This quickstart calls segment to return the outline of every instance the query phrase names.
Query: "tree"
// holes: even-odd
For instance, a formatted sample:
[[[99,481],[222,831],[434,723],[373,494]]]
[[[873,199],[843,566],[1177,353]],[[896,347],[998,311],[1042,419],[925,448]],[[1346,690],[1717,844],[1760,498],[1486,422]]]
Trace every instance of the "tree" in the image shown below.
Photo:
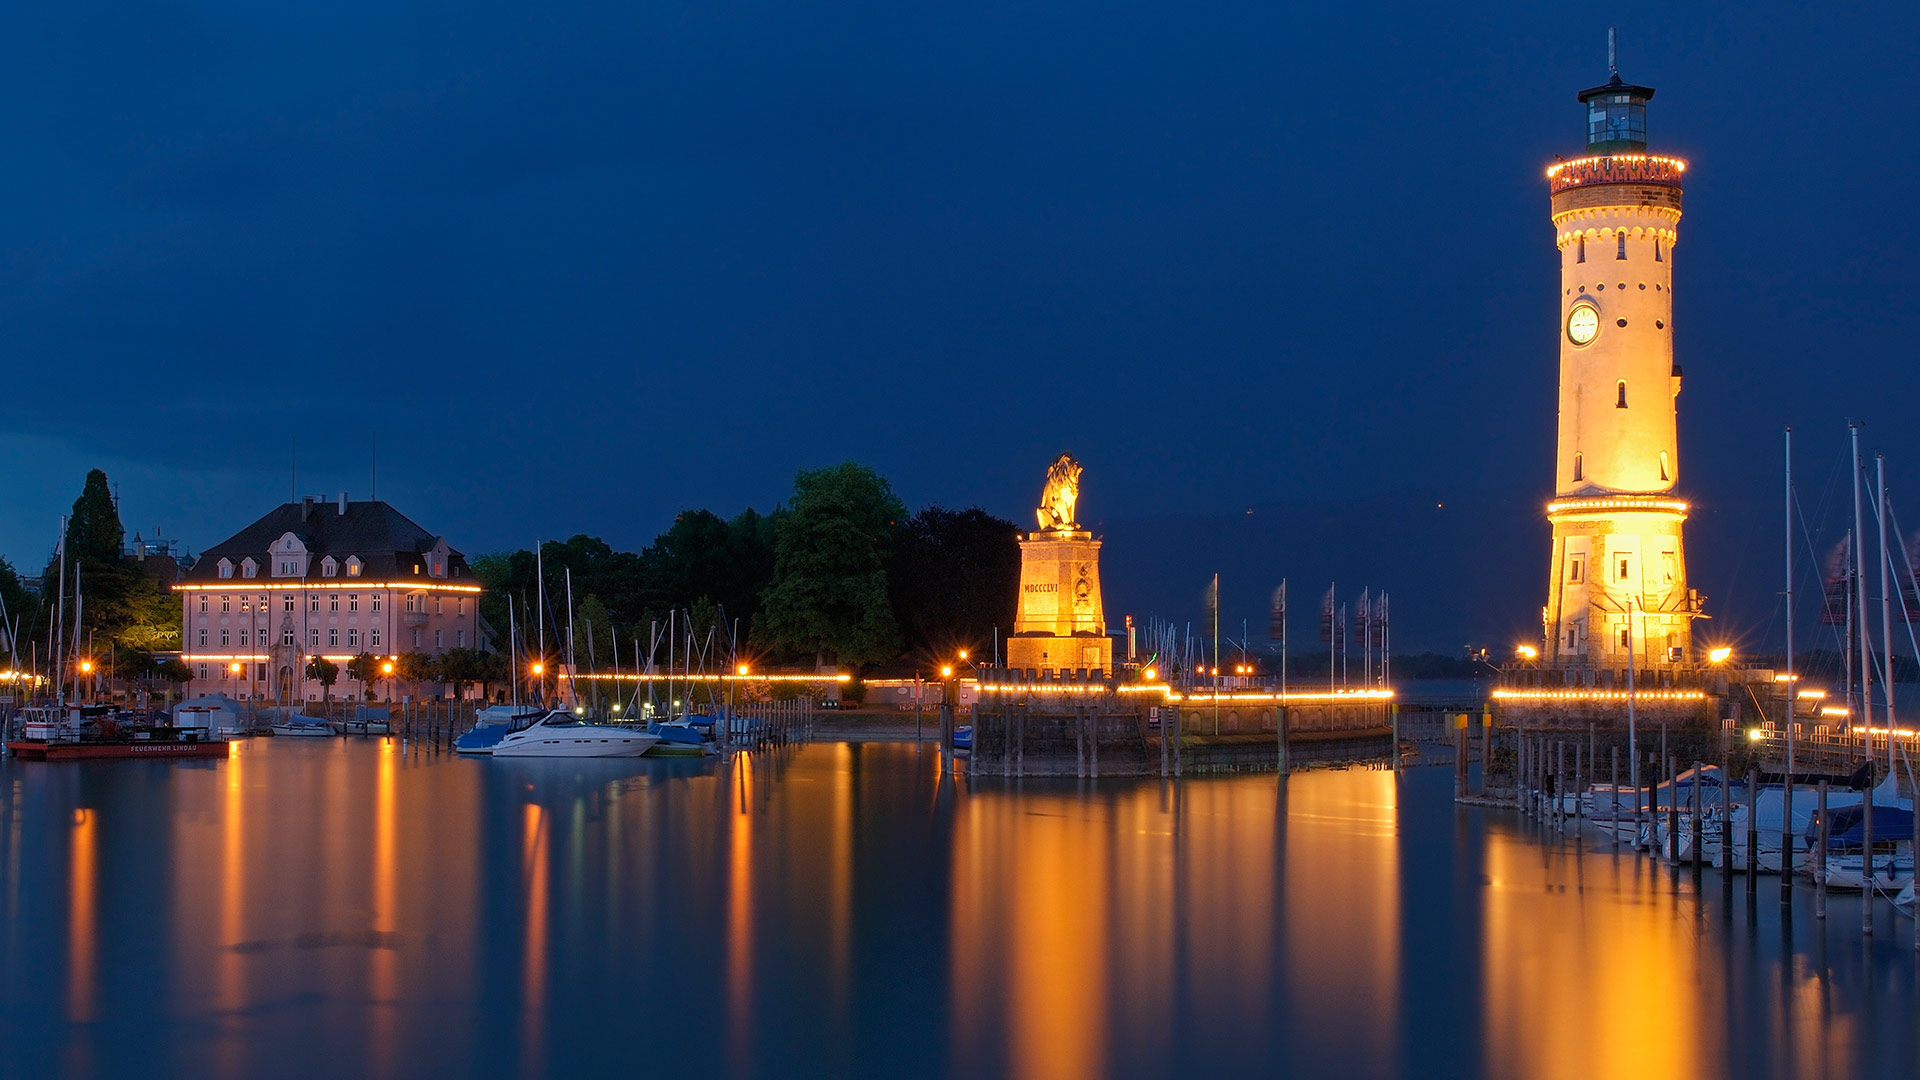
[[[323,688],[323,702],[330,714],[330,696],[331,688],[336,682],[340,673],[338,665],[322,656],[311,656],[305,667],[305,677],[319,682]]]
[[[123,552],[124,531],[106,474],[98,468],[89,471],[85,479],[82,492],[73,505],[66,533],[66,557],[70,563],[76,561],[117,565]]]
[[[17,572],[4,558],[0,558],[0,622],[0,651],[8,653],[12,669],[21,670],[26,667],[27,657],[32,651],[26,643],[39,640],[44,629],[41,622],[44,607],[39,598],[26,589]]]
[[[171,657],[156,664],[155,674],[160,678],[172,683],[181,684],[189,682],[193,677],[192,669],[186,662],[177,657]]]
[[[482,679],[486,672],[483,655],[474,649],[459,647],[448,650],[440,659],[441,678],[454,690],[456,695],[464,697],[468,687]]]
[[[372,700],[374,683],[382,677],[382,659],[370,653],[362,652],[349,660],[346,666],[348,677],[361,683],[363,687],[363,694],[367,700]]]
[[[415,696],[419,696],[421,683],[439,682],[441,669],[439,658],[431,654],[411,651],[399,655],[394,662],[394,676],[412,685]]]
[[[958,512],[931,505],[913,516],[900,532],[888,580],[893,608],[911,651],[928,660],[953,656],[958,649],[982,650],[991,640],[996,627],[1004,634],[1011,631],[1016,609],[1021,564],[1016,525],[976,507]]]
[[[857,665],[887,660],[898,653],[899,634],[888,602],[886,572],[899,522],[905,517],[904,508],[882,476],[850,461],[837,467],[799,472],[789,513],[780,526],[775,549],[774,575],[763,599],[764,609],[754,625],[754,636],[765,647],[790,653],[811,654],[822,668],[830,658],[840,663]]]

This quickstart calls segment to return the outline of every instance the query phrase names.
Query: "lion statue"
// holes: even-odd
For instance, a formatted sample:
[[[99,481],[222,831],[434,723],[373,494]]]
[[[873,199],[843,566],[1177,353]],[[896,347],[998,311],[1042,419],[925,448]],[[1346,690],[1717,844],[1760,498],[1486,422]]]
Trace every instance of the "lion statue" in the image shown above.
[[[1049,468],[1040,506],[1036,512],[1040,530],[1073,530],[1078,526],[1075,517],[1079,480],[1083,469],[1070,453],[1063,453]]]

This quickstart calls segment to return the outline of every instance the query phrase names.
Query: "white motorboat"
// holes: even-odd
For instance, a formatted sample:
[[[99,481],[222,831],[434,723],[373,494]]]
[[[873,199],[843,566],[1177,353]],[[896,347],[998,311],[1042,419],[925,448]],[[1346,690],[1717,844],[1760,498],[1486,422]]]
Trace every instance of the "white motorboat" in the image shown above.
[[[660,737],[637,728],[596,723],[583,720],[563,711],[556,710],[548,713],[527,727],[507,733],[493,748],[493,757],[546,757],[569,758],[604,757],[639,757],[660,741]]]

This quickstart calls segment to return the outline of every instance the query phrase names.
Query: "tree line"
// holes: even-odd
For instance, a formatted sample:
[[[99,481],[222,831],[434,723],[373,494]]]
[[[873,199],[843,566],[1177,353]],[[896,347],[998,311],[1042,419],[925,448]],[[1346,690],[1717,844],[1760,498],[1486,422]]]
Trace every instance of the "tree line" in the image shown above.
[[[996,629],[1010,632],[1019,582],[1017,526],[976,507],[959,511],[932,505],[910,515],[885,478],[866,466],[850,463],[798,472],[791,497],[764,515],[750,508],[728,519],[705,509],[682,511],[667,530],[638,552],[618,551],[600,538],[583,535],[542,543],[538,560],[547,578],[545,622],[548,654],[563,647],[568,617],[563,582],[572,579],[575,657],[579,665],[606,669],[615,659],[615,640],[623,667],[647,652],[672,616],[705,636],[709,631],[761,665],[837,666],[865,670],[896,663],[934,663],[962,648],[984,650]],[[473,557],[469,563],[486,589],[480,606],[495,634],[504,636],[511,620],[527,652],[540,652],[533,627],[540,621],[535,552],[524,550]]]

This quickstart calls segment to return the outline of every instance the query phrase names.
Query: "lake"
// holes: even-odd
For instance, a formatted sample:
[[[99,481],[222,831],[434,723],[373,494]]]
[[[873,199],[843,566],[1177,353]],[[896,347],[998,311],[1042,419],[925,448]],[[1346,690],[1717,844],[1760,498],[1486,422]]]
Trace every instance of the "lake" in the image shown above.
[[[1508,812],[1455,808],[1448,769],[1326,771],[1182,780],[1014,782],[943,774],[937,753],[904,743],[826,743],[717,761],[501,761],[449,758],[386,740],[239,742],[226,763],[0,764],[1,1072],[8,1076],[876,1076],[1069,1078],[1091,1076],[1594,1077],[1915,1075],[1920,1069],[1913,921],[1880,904],[1878,937],[1862,939],[1860,900],[1834,897],[1822,923],[1805,888],[1785,920],[1772,877],[1750,907],[1741,881],[1728,905],[1711,870],[1702,883],[1597,843],[1553,840]]]

